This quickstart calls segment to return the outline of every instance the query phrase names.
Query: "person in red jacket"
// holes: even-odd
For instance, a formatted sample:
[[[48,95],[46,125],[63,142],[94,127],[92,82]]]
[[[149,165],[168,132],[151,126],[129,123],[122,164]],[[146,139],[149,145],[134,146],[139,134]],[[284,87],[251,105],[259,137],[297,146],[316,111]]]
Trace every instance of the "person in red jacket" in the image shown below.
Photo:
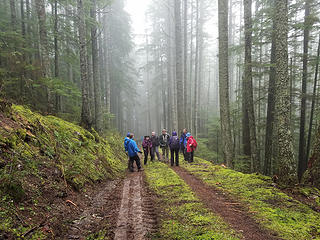
[[[197,147],[197,143],[196,141],[190,133],[188,133],[186,134],[187,142],[187,158],[189,163],[193,162],[194,156],[194,152]]]

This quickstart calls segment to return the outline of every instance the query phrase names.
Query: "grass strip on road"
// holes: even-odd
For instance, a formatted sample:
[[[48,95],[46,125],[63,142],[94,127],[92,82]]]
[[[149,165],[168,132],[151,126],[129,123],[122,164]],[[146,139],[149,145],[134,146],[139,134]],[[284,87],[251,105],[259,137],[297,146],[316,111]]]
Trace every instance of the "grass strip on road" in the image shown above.
[[[229,169],[224,168],[207,161],[196,157],[194,164],[182,163],[181,166],[196,177],[209,185],[219,189],[229,194],[249,208],[249,212],[253,214],[254,218],[266,228],[278,234],[278,236],[284,239],[297,240],[320,239],[320,214],[316,212],[309,207],[294,199],[273,186],[271,178],[257,174],[245,174]]]
[[[151,239],[171,239],[180,240],[212,239],[217,240],[226,239],[231,240],[240,239],[241,236],[238,235],[220,217],[215,215],[204,207],[203,203],[198,199],[186,183],[171,169],[165,163],[155,162],[145,167],[145,172],[147,181],[150,188],[155,192],[158,197],[157,204],[161,210],[160,217],[160,226],[159,233]]]

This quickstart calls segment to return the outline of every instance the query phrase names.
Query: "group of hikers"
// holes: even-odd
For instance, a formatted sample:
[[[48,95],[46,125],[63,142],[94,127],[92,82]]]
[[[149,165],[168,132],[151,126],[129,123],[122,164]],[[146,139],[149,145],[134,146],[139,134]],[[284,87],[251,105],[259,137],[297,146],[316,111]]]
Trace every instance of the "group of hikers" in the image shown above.
[[[142,145],[144,156],[144,165],[147,165],[149,154],[153,162],[156,154],[158,161],[169,162],[169,151],[170,149],[171,166],[179,166],[179,153],[182,152],[185,161],[188,161],[189,163],[193,162],[194,152],[197,147],[197,142],[191,134],[186,130],[188,129],[183,129],[180,139],[176,131],[173,131],[171,136],[168,134],[166,129],[163,129],[161,135],[157,136],[155,132],[152,132],[151,136],[144,136],[143,140]],[[142,153],[134,139],[134,134],[129,132],[124,140],[124,145],[125,151],[129,158],[128,167],[131,172],[135,171],[133,167],[135,161],[139,172],[142,170],[140,160],[139,153]],[[159,148],[160,147],[162,151],[162,155],[160,157]]]

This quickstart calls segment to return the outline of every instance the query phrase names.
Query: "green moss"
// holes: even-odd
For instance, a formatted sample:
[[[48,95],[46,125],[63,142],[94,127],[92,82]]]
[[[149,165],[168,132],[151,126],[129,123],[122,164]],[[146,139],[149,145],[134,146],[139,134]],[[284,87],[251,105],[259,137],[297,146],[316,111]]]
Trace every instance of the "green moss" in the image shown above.
[[[83,191],[87,184],[98,182],[123,176],[127,165],[127,160],[123,150],[122,139],[116,134],[112,133],[104,138],[100,136],[95,132],[91,133],[77,125],[52,116],[43,116],[24,107],[13,105],[6,121],[11,122],[6,129],[0,129],[0,150],[1,154],[0,165],[0,234],[5,233],[14,239],[18,239],[32,227],[31,223],[21,229],[21,223],[17,217],[20,213],[12,211],[20,201],[33,202],[34,209],[28,211],[24,210],[24,214],[32,218],[40,213],[35,210],[44,204],[43,194],[44,190],[56,191],[51,194],[57,194],[64,192],[65,182],[79,191]],[[42,232],[34,231],[27,239],[48,239]]]
[[[196,158],[194,164],[190,164],[182,163],[182,167],[208,184],[228,193],[235,197],[239,201],[248,207],[249,211],[253,213],[255,218],[265,227],[270,230],[275,232],[284,239],[296,240],[307,239],[320,239],[320,214],[314,211],[309,207],[295,200],[278,189],[272,186],[272,182],[271,178],[265,176],[254,174],[245,174],[221,167],[204,160]]]
[[[160,229],[158,235],[154,235],[151,239],[173,239],[177,240],[184,239],[216,239],[238,239],[241,237],[236,235],[234,231],[219,217],[215,215],[207,209],[204,206],[184,181],[171,169],[166,164],[155,162],[147,166],[145,170],[147,181],[150,187],[159,197],[158,203],[164,211],[161,217]]]

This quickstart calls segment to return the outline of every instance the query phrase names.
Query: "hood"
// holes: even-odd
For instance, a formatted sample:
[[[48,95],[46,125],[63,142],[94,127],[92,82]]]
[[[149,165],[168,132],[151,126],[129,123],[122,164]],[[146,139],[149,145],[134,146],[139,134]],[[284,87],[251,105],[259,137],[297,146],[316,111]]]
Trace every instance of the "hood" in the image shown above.
[[[177,132],[175,131],[173,131],[172,134],[172,136],[177,136]]]
[[[186,137],[190,137],[192,135],[188,132],[186,135]]]
[[[128,132],[126,136],[129,137],[130,137],[130,132]]]

